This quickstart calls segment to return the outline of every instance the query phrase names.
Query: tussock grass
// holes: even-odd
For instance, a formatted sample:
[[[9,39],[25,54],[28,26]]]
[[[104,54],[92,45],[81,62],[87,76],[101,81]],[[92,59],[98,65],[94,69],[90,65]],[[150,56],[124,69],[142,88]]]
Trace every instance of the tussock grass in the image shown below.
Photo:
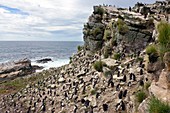
[[[138,92],[137,92],[135,96],[136,96],[137,102],[141,103],[147,96],[145,92],[144,91],[140,91]]]
[[[150,100],[149,105],[148,103],[149,107],[149,113],[170,113],[170,105],[167,103],[165,103],[161,101],[154,97],[153,96]]]
[[[103,71],[103,67],[104,63],[100,60],[101,61],[96,61],[93,66],[95,67],[93,68],[99,72],[102,72]]]

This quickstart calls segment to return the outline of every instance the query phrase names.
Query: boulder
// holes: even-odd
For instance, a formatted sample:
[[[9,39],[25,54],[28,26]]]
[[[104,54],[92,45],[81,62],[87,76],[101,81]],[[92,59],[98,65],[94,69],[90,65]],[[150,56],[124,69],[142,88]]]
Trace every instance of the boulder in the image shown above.
[[[159,78],[159,74],[160,75],[163,68],[164,68],[164,64],[161,60],[157,60],[159,61],[152,63],[148,63],[147,68],[147,72],[152,74],[155,81],[157,82]]]
[[[35,72],[35,70],[31,65],[31,61],[29,59],[25,58],[26,59],[23,59],[16,61],[9,62],[0,64],[0,80],[3,80],[9,78],[14,78],[18,76],[22,76],[26,75],[31,74],[34,72]]]
[[[149,7],[144,6],[144,8],[143,6],[139,12],[143,15],[147,14],[151,12]]]
[[[58,79],[59,84],[60,83],[61,83],[65,82],[65,78],[61,77]]]
[[[40,63],[49,63],[47,62],[51,61],[53,60],[50,58],[45,58],[43,59],[38,60],[35,62]]]
[[[167,80],[166,76],[170,76],[170,73],[164,69],[163,69],[159,78],[159,81],[157,82],[152,82],[151,86],[149,88],[149,92],[159,99],[165,102],[170,102],[170,94],[169,96],[170,92],[170,82],[168,81]]]
[[[35,70],[41,70],[45,67],[42,66],[34,65],[31,67]]]
[[[166,66],[166,68],[169,72],[170,70],[170,52],[169,52],[165,53],[165,54],[163,59]]]
[[[138,110],[139,113],[149,113],[148,109],[149,99],[148,97],[147,99],[143,100],[143,102],[139,105]]]

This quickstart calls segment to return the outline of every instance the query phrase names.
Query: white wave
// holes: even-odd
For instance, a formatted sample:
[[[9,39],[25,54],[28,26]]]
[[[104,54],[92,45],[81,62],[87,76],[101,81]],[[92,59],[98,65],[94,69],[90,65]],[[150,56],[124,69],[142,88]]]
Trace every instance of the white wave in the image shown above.
[[[41,70],[37,70],[36,72],[42,72],[40,71],[44,70],[55,67],[59,67],[69,63],[70,60],[68,59],[61,59],[50,61],[47,63],[37,63],[35,59],[34,60],[30,60],[32,61],[31,64],[34,65],[42,66],[45,67]]]

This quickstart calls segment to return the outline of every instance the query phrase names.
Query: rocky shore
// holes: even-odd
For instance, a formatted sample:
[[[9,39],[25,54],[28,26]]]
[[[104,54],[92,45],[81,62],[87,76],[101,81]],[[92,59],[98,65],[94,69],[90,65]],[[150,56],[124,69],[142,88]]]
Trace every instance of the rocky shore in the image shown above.
[[[36,70],[40,70],[44,68],[39,66],[33,65],[31,65],[31,60],[30,60],[26,58],[25,59],[21,59],[17,61],[13,61],[5,63],[0,64],[0,82],[6,80],[10,80],[14,79],[18,77],[26,76],[32,74],[36,72]]]
[[[46,76],[37,80],[30,84],[27,84],[26,87],[15,93],[2,95],[0,101],[0,112],[11,113],[90,113],[138,113],[149,113],[148,108],[149,110],[148,104],[150,99],[153,95],[160,100],[164,102],[170,102],[169,92],[170,90],[170,53],[167,51],[161,61],[158,56],[148,53],[147,46],[151,44],[157,44],[158,40],[158,31],[155,26],[162,20],[169,22],[169,13],[170,5],[169,1],[163,1],[161,2],[157,2],[153,4],[146,4],[138,3],[132,8],[126,9],[120,8],[116,8],[113,6],[94,6],[94,11],[85,25],[83,31],[85,44],[79,50],[75,55],[71,57],[69,64],[58,68],[54,68],[33,75],[31,76],[42,75]],[[140,102],[137,96],[141,91],[145,94]],[[28,65],[28,70],[30,67],[29,62]]]

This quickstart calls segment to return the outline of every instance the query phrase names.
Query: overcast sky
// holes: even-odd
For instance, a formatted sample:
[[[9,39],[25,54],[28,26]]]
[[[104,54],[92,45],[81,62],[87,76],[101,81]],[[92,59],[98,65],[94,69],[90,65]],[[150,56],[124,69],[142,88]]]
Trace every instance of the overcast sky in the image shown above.
[[[135,3],[139,1],[139,0],[0,0],[0,41],[4,41],[4,40],[8,41],[17,40],[23,41],[27,40],[31,41],[35,40],[36,41],[40,40],[43,41],[81,41],[83,40],[82,36],[82,32],[83,24],[88,21],[87,20],[89,16],[92,12],[92,9],[93,5],[103,4],[109,4],[114,5],[118,7],[123,7],[134,6]],[[141,0],[144,3],[152,3],[156,1],[157,0]]]

